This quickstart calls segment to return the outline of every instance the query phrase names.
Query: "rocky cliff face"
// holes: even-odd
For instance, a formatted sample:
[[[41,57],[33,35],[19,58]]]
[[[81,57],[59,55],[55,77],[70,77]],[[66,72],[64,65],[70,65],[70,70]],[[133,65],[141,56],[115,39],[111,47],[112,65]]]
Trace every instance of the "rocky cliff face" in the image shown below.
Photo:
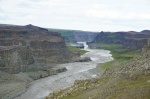
[[[144,30],[146,31],[136,32],[132,31],[126,32],[102,32],[98,34],[93,42],[94,43],[100,42],[106,44],[120,44],[125,48],[127,48],[131,50],[141,49],[145,45],[147,44],[148,38],[150,38],[150,34],[148,30]]]
[[[148,38],[150,38],[150,30],[144,30],[140,32],[131,31],[125,32],[103,32],[103,31],[99,33],[97,32],[89,32],[83,31],[67,30],[59,30],[55,29],[57,30],[51,30],[53,31],[57,31],[65,38],[66,42],[90,42],[88,43],[89,47],[93,48],[93,46],[95,46],[94,48],[98,47],[100,46],[95,43],[113,44],[118,44],[123,45],[124,48],[129,48],[127,49],[133,50],[140,49],[146,45],[147,43]]]
[[[66,48],[66,46],[64,40],[60,35],[60,34],[54,32],[50,32],[46,29],[30,25],[26,25],[28,26],[0,26],[0,69],[1,71],[5,71],[11,73],[17,73],[23,71],[27,71],[33,67],[35,68],[39,66],[40,68],[41,64],[56,63],[68,62],[73,56],[73,54],[69,52]]]

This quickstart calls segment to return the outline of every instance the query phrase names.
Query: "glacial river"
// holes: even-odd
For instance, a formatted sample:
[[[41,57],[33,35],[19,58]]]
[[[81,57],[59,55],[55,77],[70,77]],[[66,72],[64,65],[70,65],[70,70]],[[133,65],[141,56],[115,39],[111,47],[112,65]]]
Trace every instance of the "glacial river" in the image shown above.
[[[42,99],[50,93],[64,89],[73,85],[75,80],[87,79],[96,77],[102,74],[103,72],[102,70],[100,73],[100,71],[96,73],[97,72],[91,72],[92,69],[96,68],[96,67],[98,63],[104,63],[113,60],[112,55],[111,56],[110,51],[104,50],[88,49],[88,47],[85,43],[81,42],[83,43],[85,47],[84,49],[88,51],[90,51],[80,57],[90,57],[92,61],[88,62],[79,62],[71,63],[59,64],[58,66],[62,67],[66,67],[67,69],[67,71],[62,73],[60,73],[57,75],[55,75],[40,79],[32,82],[29,86],[29,87],[25,93],[20,96],[14,99]]]

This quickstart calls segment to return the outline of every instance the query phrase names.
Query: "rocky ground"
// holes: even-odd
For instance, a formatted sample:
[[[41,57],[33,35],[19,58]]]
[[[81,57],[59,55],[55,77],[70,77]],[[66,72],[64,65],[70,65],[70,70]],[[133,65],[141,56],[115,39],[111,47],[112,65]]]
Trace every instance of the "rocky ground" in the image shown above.
[[[35,80],[53,75],[57,75],[59,73],[68,70],[64,67],[59,68],[55,66],[57,64],[69,62],[80,61],[90,61],[86,59],[80,59],[79,55],[75,53],[70,52],[66,47],[64,38],[58,33],[50,31],[46,29],[36,26],[34,26],[30,24],[31,25],[21,26],[0,26],[0,99],[11,99],[25,92],[27,87],[28,87],[29,83]]]
[[[95,77],[97,77],[97,75],[102,75],[102,74],[104,71],[103,70],[99,71],[99,70],[97,71],[96,67],[98,63],[102,63],[110,61],[114,58],[111,57],[110,51],[105,50],[87,49],[85,49],[89,51],[85,54],[81,56],[81,62],[67,63],[57,65],[57,66],[62,67],[66,67],[67,69],[67,71],[59,74],[57,75],[50,76],[45,78],[33,81],[28,88],[26,92],[19,96],[14,99],[42,99],[50,93],[58,91],[69,87],[73,85],[75,80],[87,79]],[[92,61],[89,61],[89,58],[86,57],[90,57]],[[88,59],[88,62],[84,62],[85,60],[87,61]]]
[[[79,80],[75,81],[74,85],[71,87],[67,89],[59,91],[59,92],[50,93],[49,96],[46,96],[45,99],[150,99],[150,43],[148,43],[149,45],[143,48],[142,51],[141,55],[135,56],[134,59],[118,64],[116,65],[118,66],[113,66],[116,68],[107,68],[104,73],[100,78],[85,80]]]
[[[3,99],[11,99],[18,96],[19,95],[20,95],[25,92],[26,92],[26,90],[31,82],[38,79],[46,77],[53,75],[56,75],[61,72],[65,72],[67,69],[64,67],[59,68],[57,67],[52,67],[54,68],[50,68],[44,71],[43,70],[28,72],[22,72],[18,74],[9,74],[5,72],[0,71],[0,98]]]

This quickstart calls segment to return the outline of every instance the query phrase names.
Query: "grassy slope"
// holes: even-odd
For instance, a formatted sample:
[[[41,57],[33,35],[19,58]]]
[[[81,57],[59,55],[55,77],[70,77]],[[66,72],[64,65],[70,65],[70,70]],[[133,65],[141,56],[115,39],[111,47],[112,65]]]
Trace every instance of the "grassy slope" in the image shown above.
[[[133,74],[131,78],[130,75],[123,75],[122,77],[114,78],[106,78],[98,79],[98,81],[99,87],[97,87],[90,89],[87,90],[81,94],[75,95],[69,98],[67,97],[64,99],[86,99],[90,97],[90,99],[150,99],[150,88],[149,75],[139,74],[135,74],[134,76]],[[115,59],[116,60],[114,60],[110,62],[105,63],[102,67],[104,69],[108,68],[110,69],[114,68],[123,62],[132,59],[135,55],[140,53],[140,51],[134,51],[130,52],[126,50],[128,49],[122,49],[121,46],[117,45],[113,46],[115,45],[109,46],[111,45],[101,48],[103,49],[110,50],[111,52],[111,53]]]
[[[73,36],[72,32],[76,31],[74,30],[69,30],[57,29],[50,29],[50,28],[47,30],[60,33],[62,36],[68,39],[68,41],[72,41],[73,40]]]
[[[66,42],[71,42],[69,41],[74,42],[74,38],[73,33],[76,32],[85,32],[87,31],[77,30],[72,30],[58,29],[54,29],[48,28],[49,31],[56,32],[60,33],[62,36],[66,38]]]
[[[150,99],[150,78],[149,80],[150,75],[148,75],[141,73],[142,74],[138,73],[136,74],[132,74],[132,77],[130,74],[126,75],[122,75],[121,77],[113,78],[110,77],[98,78],[93,82],[93,80],[91,79],[86,81],[84,80],[77,84],[73,86],[72,87],[62,91],[57,94],[54,95],[54,97],[61,96],[63,93],[64,95],[65,96],[59,99]],[[130,52],[125,49],[122,49],[121,46],[115,45],[116,46],[112,45],[113,46],[106,46],[102,48],[104,49],[111,50],[114,58],[116,59],[112,61],[104,64],[102,67],[103,69],[110,68],[108,69],[114,68],[119,64],[123,62],[133,58],[135,56],[133,55],[139,54],[139,51],[136,51]],[[72,89],[74,90],[68,93],[68,89],[69,91],[70,90]],[[67,93],[67,95],[66,97],[64,93]],[[49,98],[47,97],[47,99],[51,99]]]
[[[14,26],[16,25],[10,24],[0,24],[0,26]]]
[[[82,50],[78,48],[71,46],[66,47],[68,48],[68,50],[74,53],[79,53],[81,55],[85,54],[85,53],[89,51]]]
[[[64,99],[150,99],[150,83],[148,82],[149,78],[149,76],[142,75],[144,76],[140,77],[142,76],[136,76],[135,74],[136,79],[130,77],[114,78],[108,78],[98,79],[96,83],[92,83],[96,85],[96,84],[99,86],[96,86],[89,88],[87,90],[83,90],[81,93],[79,90],[74,92],[74,93],[66,97],[61,98]],[[78,88],[79,87],[83,87],[83,85],[84,84],[79,84]],[[89,86],[93,85],[89,83],[89,84],[88,86]],[[88,85],[84,86],[84,87],[88,87],[87,86]]]
[[[109,78],[111,77],[103,78],[99,78],[94,81],[94,82],[91,80],[86,80],[82,81],[79,83],[73,86],[72,87],[55,94],[53,98],[46,97],[48,98],[45,99],[53,99],[56,97],[60,96],[64,94],[64,97],[58,99],[150,99],[150,83],[149,76],[147,75],[143,75],[139,76],[139,74],[137,75],[132,75],[132,77],[129,76],[131,75],[126,75],[121,77],[115,78]],[[66,97],[64,93],[68,94],[67,95]],[[68,90],[73,90],[69,92]]]
[[[115,67],[116,65],[120,64],[120,63],[131,59],[134,58],[135,55],[140,54],[140,51],[139,50],[133,51],[131,52],[127,49],[122,48],[120,45],[106,45],[102,47],[101,48],[101,49],[110,50],[112,55],[115,60],[111,61],[106,63],[101,66],[103,69],[110,68],[110,69]]]

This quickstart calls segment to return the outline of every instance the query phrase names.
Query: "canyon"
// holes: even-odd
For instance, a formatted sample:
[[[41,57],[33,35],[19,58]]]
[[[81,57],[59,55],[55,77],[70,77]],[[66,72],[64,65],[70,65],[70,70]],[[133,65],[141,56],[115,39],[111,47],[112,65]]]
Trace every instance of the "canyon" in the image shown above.
[[[71,59],[76,56],[76,54],[69,52],[66,47],[64,40],[59,33],[51,32],[50,32],[46,29],[30,25],[26,25],[28,26],[1,26],[0,29],[0,70],[3,71],[11,73],[15,73],[29,71],[39,70],[42,64],[42,68],[46,67],[44,68],[51,67],[47,65],[52,65],[48,63],[62,63],[70,61],[72,61]]]
[[[77,92],[74,90],[78,90],[78,92],[85,92],[85,94],[82,94],[82,99],[92,97],[95,99],[102,97],[106,98],[107,96],[111,97],[112,90],[116,91],[118,87],[109,91],[110,87],[114,87],[115,83],[120,83],[120,81],[127,81],[131,79],[133,82],[141,79],[145,79],[149,82],[147,78],[149,77],[149,62],[150,30],[144,30],[140,32],[131,31],[125,32],[93,32],[73,30],[47,29],[36,26],[30,24],[25,26],[7,25],[0,25],[0,89],[0,98],[5,99],[43,99],[44,97],[52,99],[60,94],[59,92],[63,93],[63,97],[67,97],[72,94]],[[101,67],[103,63],[108,62],[113,60],[112,56],[109,51],[100,49],[106,46],[117,46],[115,45],[122,47],[120,48],[126,50],[123,52],[141,51],[141,54],[136,56],[132,59],[123,63],[117,64],[116,68],[107,68],[104,71]],[[78,42],[88,52],[81,56],[79,53],[70,52],[66,46],[73,44],[77,44]],[[91,88],[95,90],[92,92],[99,91],[103,93],[97,93],[92,96],[88,96],[93,93],[86,90],[91,90]],[[103,91],[103,89],[107,89],[111,94],[108,95],[107,91]],[[146,89],[145,96],[150,92]],[[109,86],[105,87],[104,81]],[[103,88],[98,88],[100,84]],[[143,89],[146,86],[141,85]],[[109,78],[109,82],[107,82],[107,78]],[[84,83],[84,88],[79,88],[83,86]],[[97,86],[98,90],[94,88]],[[68,92],[68,87],[69,89],[69,95]],[[147,84],[146,82],[147,87],[149,87]],[[138,87],[135,88],[138,90]],[[123,87],[125,90],[127,89]],[[47,95],[50,93],[48,97]]]
[[[86,62],[80,62],[68,63],[56,65],[59,67],[66,67],[68,71],[60,73],[57,75],[55,75],[41,79],[37,80],[32,82],[26,92],[20,96],[14,99],[42,99],[50,93],[56,92],[67,88],[73,85],[75,80],[80,80],[94,78],[99,76],[103,74],[104,71],[102,70],[95,70],[95,69],[97,66],[97,64],[104,63],[113,60],[113,58],[111,56],[110,51],[105,50],[101,50],[91,49],[86,48],[84,49],[90,51],[80,57],[89,57],[93,60],[92,61]],[[85,46],[87,46],[85,42],[84,45]]]
[[[99,32],[90,32],[86,31],[72,30],[50,29],[49,30],[49,31],[58,32],[64,37],[66,42],[72,42],[70,43],[81,42],[87,42],[90,48],[100,48],[104,46],[102,45],[119,45],[123,47],[125,50],[126,48],[130,50],[131,52],[131,50],[135,51],[133,50],[139,50],[139,49],[141,50],[147,43],[149,37],[150,39],[150,30],[144,30],[139,32],[133,31],[125,31],[111,32],[107,32],[103,31]]]
[[[59,74],[57,73],[63,72],[67,70],[65,67],[57,67],[56,64],[71,62],[72,62],[79,59],[80,58],[78,54],[68,51],[67,47],[66,47],[64,38],[58,33],[54,32],[49,32],[47,29],[35,26],[34,26],[30,24],[29,25],[23,26],[0,26],[0,97],[3,99],[11,99],[25,92],[28,86],[32,81],[49,76]]]
[[[141,54],[135,56],[134,58],[127,61],[119,62],[120,63],[114,62],[114,64],[109,64],[109,65],[105,70],[103,74],[97,78],[88,79],[82,80],[77,80],[75,81],[73,86],[70,87],[65,89],[66,90],[61,90],[57,92],[50,93],[49,95],[44,98],[47,99],[79,99],[149,99],[150,97],[150,38],[147,43],[142,49],[142,50]]]

